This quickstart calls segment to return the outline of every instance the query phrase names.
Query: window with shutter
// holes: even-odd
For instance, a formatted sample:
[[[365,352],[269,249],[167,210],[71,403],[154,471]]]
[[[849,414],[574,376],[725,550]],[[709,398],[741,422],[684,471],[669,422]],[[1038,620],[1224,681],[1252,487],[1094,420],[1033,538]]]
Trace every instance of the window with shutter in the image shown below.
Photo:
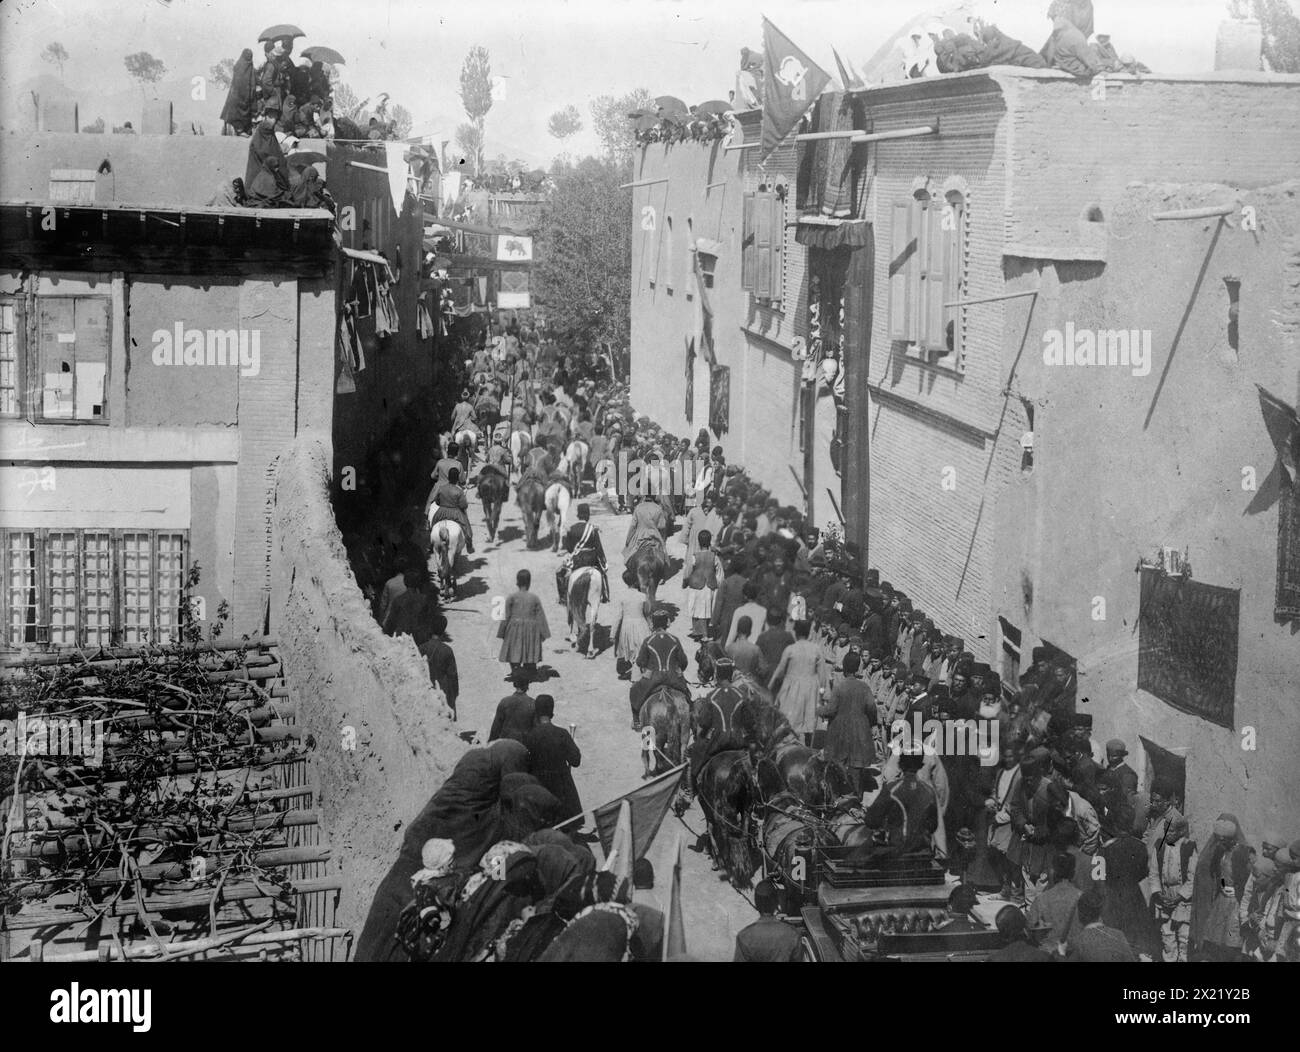
[[[889,338],[893,341],[910,341],[914,339],[913,308],[911,293],[911,278],[916,268],[917,240],[913,232],[914,201],[898,201],[891,206],[891,252],[889,268]]]
[[[105,398],[110,336],[108,302],[106,297],[41,297],[37,305],[38,329],[37,333],[41,399],[38,412],[41,420],[105,421]]]
[[[23,408],[21,368],[22,356],[20,349],[25,342],[20,337],[21,314],[18,300],[13,297],[0,298],[0,416],[19,416]]]
[[[946,228],[944,209],[940,203],[929,201],[922,204],[922,212],[924,236],[920,282],[922,321],[920,343],[923,350],[946,354],[950,348],[945,322],[948,313],[944,308],[947,280],[950,232]]]
[[[755,270],[754,295],[761,299],[770,299],[772,295],[772,270],[771,263],[773,240],[773,210],[769,193],[755,194],[754,228]]]
[[[753,292],[755,284],[755,251],[754,228],[755,193],[746,193],[743,198],[742,215],[742,233],[741,254],[742,290]]]
[[[775,304],[779,304],[783,298],[784,281],[783,262],[783,253],[785,230],[785,200],[777,194],[770,194],[771,211],[771,238],[769,254],[770,277],[769,284],[769,299]]]

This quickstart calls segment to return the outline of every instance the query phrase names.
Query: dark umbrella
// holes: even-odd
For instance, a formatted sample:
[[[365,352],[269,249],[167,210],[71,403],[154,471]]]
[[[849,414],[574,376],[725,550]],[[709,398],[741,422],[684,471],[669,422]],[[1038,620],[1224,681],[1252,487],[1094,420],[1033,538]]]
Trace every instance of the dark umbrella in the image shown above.
[[[345,64],[345,60],[341,54],[332,48],[317,45],[305,49],[299,54],[311,61],[318,61],[335,65]]]
[[[682,100],[671,96],[660,96],[655,100],[658,107],[668,112],[678,111],[687,112],[687,106]]]
[[[305,36],[305,32],[292,24],[278,24],[268,28],[259,35],[258,42],[270,41],[283,38],[295,38]]]
[[[734,104],[718,100],[709,100],[698,105],[695,109],[696,115],[721,115],[735,109]]]
[[[634,125],[634,132],[640,134],[655,128],[658,122],[655,117],[646,114],[637,118]]]

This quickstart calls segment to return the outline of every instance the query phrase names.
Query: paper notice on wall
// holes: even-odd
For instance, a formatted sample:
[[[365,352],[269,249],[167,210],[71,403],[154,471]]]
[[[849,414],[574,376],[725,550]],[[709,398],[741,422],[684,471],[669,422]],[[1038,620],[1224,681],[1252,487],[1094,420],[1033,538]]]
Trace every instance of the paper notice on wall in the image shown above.
[[[103,416],[103,412],[106,366],[101,362],[76,362],[75,417],[79,419],[95,419]]]
[[[69,372],[46,372],[44,376],[42,416],[47,419],[69,418],[73,417],[73,374]]]
[[[57,334],[57,340],[59,344],[71,343],[75,343],[76,337],[75,332],[61,332]]]

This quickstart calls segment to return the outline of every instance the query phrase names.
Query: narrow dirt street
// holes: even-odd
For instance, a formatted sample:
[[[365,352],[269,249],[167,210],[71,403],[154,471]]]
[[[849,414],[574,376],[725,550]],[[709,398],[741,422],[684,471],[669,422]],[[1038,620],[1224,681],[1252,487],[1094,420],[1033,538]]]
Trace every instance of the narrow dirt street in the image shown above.
[[[459,722],[464,730],[474,730],[485,741],[498,700],[510,692],[508,666],[498,661],[497,621],[492,620],[493,600],[514,592],[516,571],[527,567],[533,575],[532,590],[543,600],[552,635],[544,647],[544,662],[558,674],[533,686],[531,693],[551,693],[556,701],[556,724],[577,724],[576,741],[582,752],[582,766],[573,773],[584,807],[590,809],[641,785],[640,736],[631,729],[627,682],[617,679],[610,636],[619,598],[626,588],[620,577],[623,567],[621,552],[630,517],[616,514],[604,504],[591,501],[592,521],[600,530],[609,565],[612,604],[600,607],[598,641],[604,649],[590,661],[566,644],[567,622],[564,607],[557,601],[554,574],[560,559],[549,550],[550,537],[543,524],[538,542],[546,546],[530,553],[524,546],[521,514],[512,496],[502,513],[497,543],[488,543],[481,508],[471,500],[471,520],[475,533],[476,555],[461,563],[460,597],[445,608],[460,674]],[[713,871],[708,856],[688,849],[705,826],[697,804],[679,820],[669,812],[648,855],[656,870],[656,894],[666,906],[671,855],[677,836],[682,839],[684,917],[688,953],[697,960],[731,960],[736,933],[758,916],[748,901]],[[680,575],[660,587],[660,601],[678,607],[683,604]],[[672,626],[693,661],[687,676],[695,689],[694,645],[686,637],[687,623],[680,614]],[[681,559],[684,545],[674,537],[668,541],[669,555]]]

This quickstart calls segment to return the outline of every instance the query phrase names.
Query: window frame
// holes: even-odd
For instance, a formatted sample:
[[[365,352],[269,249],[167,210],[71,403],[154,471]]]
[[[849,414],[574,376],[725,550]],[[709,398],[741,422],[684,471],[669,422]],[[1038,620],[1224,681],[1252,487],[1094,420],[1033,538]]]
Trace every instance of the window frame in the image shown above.
[[[111,370],[113,346],[113,308],[111,292],[39,294],[33,290],[30,298],[32,309],[26,333],[33,340],[26,356],[32,381],[27,392],[31,400],[25,417],[40,425],[108,426],[110,414]],[[43,352],[41,326],[42,320],[41,303],[55,300],[64,300],[72,302],[74,334],[77,328],[76,315],[78,303],[90,300],[103,302],[105,316],[105,337],[102,413],[97,417],[76,417],[76,342],[74,338],[72,416],[45,416],[43,374],[40,365]]]
[[[888,334],[891,342],[907,344],[907,357],[922,364],[958,374],[964,373],[966,307],[944,307],[945,303],[963,300],[968,283],[969,195],[964,189],[952,189],[937,195],[926,188],[916,188],[909,197],[891,202],[890,249],[888,273]],[[945,229],[944,220],[952,206],[957,216],[950,229]],[[953,327],[953,347],[948,350],[946,332],[949,322]]]
[[[31,527],[0,527],[0,550],[3,554],[3,578],[0,582],[0,622],[3,626],[0,652],[13,653],[31,645],[45,649],[162,645],[172,642],[172,632],[179,638],[181,605],[186,597],[191,560],[190,530],[173,528]],[[10,538],[16,535],[33,535],[35,547],[35,585],[34,622],[24,621],[20,631],[24,638],[15,642],[11,623]],[[144,639],[126,639],[135,626],[126,624],[126,535],[145,535],[148,539],[148,613]],[[73,642],[54,642],[54,598],[51,538],[73,535]],[[109,595],[107,641],[90,642],[89,610],[103,611],[103,604],[90,605],[88,541],[106,536],[108,540],[107,589],[95,588],[95,596]],[[178,587],[163,588],[162,543],[166,538],[179,538],[179,567],[170,571],[171,578],[178,578]],[[162,623],[168,619],[163,612],[164,591],[179,596],[170,626]],[[97,637],[106,632],[97,615],[94,630]],[[98,545],[93,553],[96,562],[104,557]],[[97,576],[105,572],[96,567]]]
[[[21,292],[0,294],[0,335],[12,335],[13,357],[13,383],[0,389],[13,388],[14,409],[6,412],[0,399],[0,419],[23,419],[28,401],[26,386],[28,372],[25,351],[27,343],[26,334],[26,319],[27,315],[25,297]],[[13,317],[12,329],[4,329],[3,314],[5,308],[11,308]]]

